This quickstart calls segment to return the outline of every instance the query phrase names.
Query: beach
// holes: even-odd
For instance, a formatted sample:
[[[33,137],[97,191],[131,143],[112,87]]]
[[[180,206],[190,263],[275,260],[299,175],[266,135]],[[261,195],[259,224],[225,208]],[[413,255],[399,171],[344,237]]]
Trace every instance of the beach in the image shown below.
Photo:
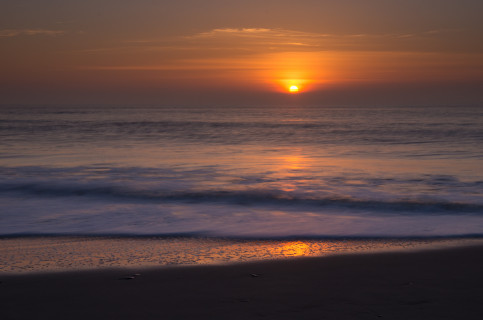
[[[482,314],[483,220],[482,126],[483,112],[479,107],[290,107],[277,106],[267,107],[120,107],[108,106],[79,108],[68,106],[2,108],[0,112],[5,120],[0,130],[4,152],[0,160],[0,319],[376,319],[480,319]]]
[[[480,319],[483,311],[483,245],[470,245],[462,247],[337,255],[214,265],[170,266],[143,268],[131,268],[95,269],[82,271],[11,273],[3,273],[0,277],[0,318],[5,319],[366,319]]]
[[[0,284],[0,320],[166,320],[341,319],[462,320],[483,319],[483,21],[483,1],[352,1],[213,1],[90,1],[26,1],[4,0],[0,2]]]

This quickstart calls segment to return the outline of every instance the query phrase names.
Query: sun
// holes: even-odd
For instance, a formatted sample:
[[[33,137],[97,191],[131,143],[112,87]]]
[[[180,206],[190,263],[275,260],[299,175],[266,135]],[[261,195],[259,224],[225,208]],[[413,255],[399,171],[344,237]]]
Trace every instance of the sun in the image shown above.
[[[299,90],[298,86],[297,86],[294,85],[290,86],[289,90],[291,93],[295,93],[299,92]]]

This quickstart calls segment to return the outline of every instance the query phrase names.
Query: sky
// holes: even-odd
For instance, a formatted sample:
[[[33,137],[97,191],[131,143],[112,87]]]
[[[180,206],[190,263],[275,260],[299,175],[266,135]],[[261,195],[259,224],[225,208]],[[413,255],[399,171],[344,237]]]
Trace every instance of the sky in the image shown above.
[[[0,104],[85,104],[226,105],[295,103],[319,105],[483,105],[483,0],[301,0],[295,1],[277,0],[188,0],[166,1],[144,0],[3,0],[0,4]],[[291,85],[299,88],[297,93],[290,92]]]

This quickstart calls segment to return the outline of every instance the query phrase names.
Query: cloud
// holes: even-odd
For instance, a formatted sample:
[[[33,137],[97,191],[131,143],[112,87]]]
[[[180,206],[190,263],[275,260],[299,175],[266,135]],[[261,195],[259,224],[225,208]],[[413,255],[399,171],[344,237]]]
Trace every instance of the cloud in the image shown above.
[[[247,48],[262,47],[271,47],[273,49],[290,46],[298,47],[302,46],[306,47],[317,46],[324,39],[331,36],[327,34],[305,32],[276,28],[272,29],[268,28],[217,28],[207,32],[203,32],[193,35],[184,37],[185,41],[190,41],[197,45],[202,44],[219,43],[225,46],[235,46]]]
[[[120,46],[85,49],[84,51],[92,53],[127,52],[157,52],[161,54],[169,52],[177,52],[185,55],[192,51],[197,56],[224,56],[228,55],[237,56],[266,53],[287,52],[351,51],[406,51],[410,52],[419,51],[437,51],[441,45],[441,39],[448,30],[430,30],[417,33],[385,33],[343,34],[310,32],[276,28],[216,28],[211,30],[183,36],[165,38],[139,39],[124,40]]]
[[[66,32],[62,30],[58,30],[38,29],[2,29],[4,30],[0,30],[0,37],[7,37],[28,36],[36,36],[40,35],[45,36],[57,36],[64,35]]]
[[[247,53],[252,52],[256,53],[263,52],[318,51],[359,51],[363,50],[372,51],[427,51],[438,42],[438,38],[444,37],[448,30],[432,30],[415,33],[387,33],[343,34],[309,32],[277,28],[216,28],[211,30],[184,37],[178,40],[184,47],[191,46],[196,49],[211,48],[232,49]]]
[[[260,61],[261,57],[294,53],[300,54],[304,53],[311,57],[315,55],[326,56],[335,53],[339,54],[354,52],[371,52],[373,56],[378,52],[410,53],[421,52],[435,52],[435,40],[445,31],[441,30],[432,30],[418,33],[338,34],[308,32],[276,28],[216,28],[210,30],[189,35],[166,38],[152,39],[136,39],[124,41],[118,46],[99,48],[83,49],[84,53],[94,54],[100,57],[104,55],[104,63],[98,63],[94,66],[84,66],[83,69],[98,70],[177,70],[254,69],[260,70],[266,68],[267,63],[254,65],[253,61]],[[127,56],[137,56],[136,61],[126,58],[125,64],[115,65],[106,62],[105,58],[113,55],[118,57]],[[121,61],[117,58],[111,61]]]
[[[218,29],[214,29],[208,32],[199,33],[199,34],[195,36],[211,36],[215,35],[219,33],[238,34],[261,34],[266,33],[273,32],[274,29],[262,28],[220,28]]]

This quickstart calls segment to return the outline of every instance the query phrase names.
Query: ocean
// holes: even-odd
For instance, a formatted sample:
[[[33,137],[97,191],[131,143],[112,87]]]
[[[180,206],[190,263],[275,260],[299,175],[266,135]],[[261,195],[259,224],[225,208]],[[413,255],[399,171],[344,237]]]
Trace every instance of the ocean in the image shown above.
[[[458,106],[438,107],[328,107],[294,106],[231,107],[89,106],[1,106],[0,114],[0,236],[74,235],[79,236],[176,236],[249,239],[320,238],[357,238],[454,237],[483,235],[483,108]]]

